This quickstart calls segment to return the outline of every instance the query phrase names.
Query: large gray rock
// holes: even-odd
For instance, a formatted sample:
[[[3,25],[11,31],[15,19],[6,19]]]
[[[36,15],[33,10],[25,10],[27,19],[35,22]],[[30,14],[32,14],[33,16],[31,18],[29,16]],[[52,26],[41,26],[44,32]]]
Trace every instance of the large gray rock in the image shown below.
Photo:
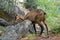
[[[16,40],[17,36],[17,34],[15,30],[16,30],[15,27],[16,26],[8,26],[3,33],[1,37],[2,40]]]
[[[29,26],[31,22],[27,20],[26,20],[22,22],[17,24],[18,25],[12,26],[14,25],[7,26],[7,27],[3,33],[1,37],[1,40],[17,40],[17,38],[20,38],[25,34],[29,32]]]

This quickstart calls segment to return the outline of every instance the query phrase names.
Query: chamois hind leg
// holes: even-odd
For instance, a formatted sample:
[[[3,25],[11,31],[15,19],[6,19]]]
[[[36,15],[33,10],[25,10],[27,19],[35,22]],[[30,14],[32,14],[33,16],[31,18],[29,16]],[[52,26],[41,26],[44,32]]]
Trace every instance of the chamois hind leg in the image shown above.
[[[43,22],[46,28],[46,30],[47,34],[46,32],[47,37],[49,37],[48,34],[48,28],[45,20]]]
[[[48,34],[48,28],[46,22],[46,16],[45,14],[43,22],[46,28],[47,36]]]
[[[40,23],[38,23],[39,27],[40,25],[41,31],[39,35],[40,37],[42,35],[44,28],[42,24]]]

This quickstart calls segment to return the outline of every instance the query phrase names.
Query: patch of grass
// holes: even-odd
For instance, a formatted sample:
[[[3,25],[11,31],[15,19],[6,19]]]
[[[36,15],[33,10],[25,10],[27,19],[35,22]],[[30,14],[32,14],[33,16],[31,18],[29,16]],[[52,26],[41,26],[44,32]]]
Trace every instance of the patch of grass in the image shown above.
[[[50,31],[55,34],[60,34],[60,26],[56,26]]]
[[[36,37],[35,34],[26,34],[22,37],[26,37],[30,39],[34,39]]]

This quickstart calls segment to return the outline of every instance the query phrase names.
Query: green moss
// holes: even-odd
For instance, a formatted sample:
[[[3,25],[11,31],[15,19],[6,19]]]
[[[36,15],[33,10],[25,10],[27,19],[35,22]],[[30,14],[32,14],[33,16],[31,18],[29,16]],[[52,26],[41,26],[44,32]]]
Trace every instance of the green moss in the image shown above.
[[[0,26],[0,31],[3,31],[4,29],[4,27],[2,26]]]

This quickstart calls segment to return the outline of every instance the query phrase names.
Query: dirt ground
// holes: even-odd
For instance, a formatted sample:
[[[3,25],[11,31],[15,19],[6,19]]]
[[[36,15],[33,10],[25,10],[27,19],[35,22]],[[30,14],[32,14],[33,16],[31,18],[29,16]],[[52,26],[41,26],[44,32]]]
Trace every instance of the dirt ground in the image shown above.
[[[55,34],[57,35],[50,33],[49,34],[49,38],[41,37],[39,37],[39,36],[33,39],[27,38],[28,37],[20,39],[21,40],[60,40],[60,34]]]

